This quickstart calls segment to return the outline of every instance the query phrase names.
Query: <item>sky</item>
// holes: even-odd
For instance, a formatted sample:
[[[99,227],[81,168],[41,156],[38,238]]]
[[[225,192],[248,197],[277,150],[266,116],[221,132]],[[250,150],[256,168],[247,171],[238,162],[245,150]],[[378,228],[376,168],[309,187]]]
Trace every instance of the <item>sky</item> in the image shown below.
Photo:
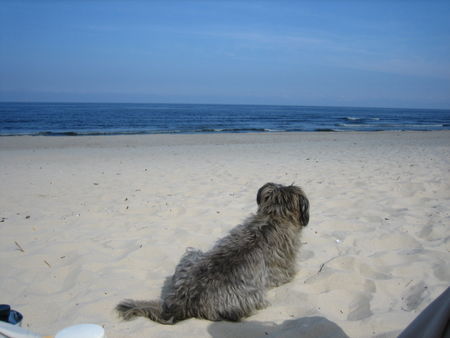
[[[210,103],[432,108],[450,108],[450,1],[426,0],[404,0],[218,1],[167,0],[163,1],[69,0],[40,1],[0,0],[0,101]]]

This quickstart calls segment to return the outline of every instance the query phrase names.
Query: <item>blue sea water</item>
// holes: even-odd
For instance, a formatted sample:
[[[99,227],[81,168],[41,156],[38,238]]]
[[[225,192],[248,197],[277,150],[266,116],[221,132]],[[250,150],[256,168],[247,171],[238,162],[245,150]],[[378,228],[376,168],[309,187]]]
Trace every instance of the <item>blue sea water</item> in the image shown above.
[[[11,135],[105,135],[128,134],[185,133],[221,133],[317,131],[351,131],[418,130],[450,130],[450,110],[424,109],[326,107],[314,106],[227,105],[191,104],[144,104],[122,103],[0,103],[0,136]]]

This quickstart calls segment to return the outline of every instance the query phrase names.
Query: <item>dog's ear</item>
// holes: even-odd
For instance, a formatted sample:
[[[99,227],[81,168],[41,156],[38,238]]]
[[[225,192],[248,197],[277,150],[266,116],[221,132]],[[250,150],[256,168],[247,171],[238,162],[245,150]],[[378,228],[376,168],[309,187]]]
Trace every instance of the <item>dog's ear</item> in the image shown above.
[[[309,201],[305,195],[301,194],[299,197],[299,209],[300,213],[299,217],[300,223],[302,226],[306,226],[308,224],[309,220]]]
[[[267,183],[261,187],[258,191],[256,200],[258,205],[260,205],[263,200],[265,200],[265,198],[266,194],[273,190],[266,189],[273,186],[275,186],[275,184],[271,183]]]

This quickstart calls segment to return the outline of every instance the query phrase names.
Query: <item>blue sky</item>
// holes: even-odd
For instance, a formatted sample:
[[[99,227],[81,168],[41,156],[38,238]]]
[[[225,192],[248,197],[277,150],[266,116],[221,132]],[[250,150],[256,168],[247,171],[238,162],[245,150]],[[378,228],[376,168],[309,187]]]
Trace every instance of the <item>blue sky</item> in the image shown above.
[[[297,1],[116,1],[110,0],[0,1],[0,101],[145,102],[272,104],[450,108],[450,1],[343,0]]]

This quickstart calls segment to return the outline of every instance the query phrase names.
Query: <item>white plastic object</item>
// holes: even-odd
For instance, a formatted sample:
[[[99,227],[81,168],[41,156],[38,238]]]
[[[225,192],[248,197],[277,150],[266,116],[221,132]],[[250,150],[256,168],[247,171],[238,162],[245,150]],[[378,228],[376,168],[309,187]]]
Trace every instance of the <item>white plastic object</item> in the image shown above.
[[[9,323],[1,321],[0,322],[0,337],[19,338],[41,338],[41,336],[36,334],[17,325],[13,325]]]
[[[104,329],[100,326],[95,324],[80,324],[65,328],[57,333],[54,338],[78,338],[82,337],[87,338],[105,338],[105,333]]]
[[[101,326],[94,324],[80,324],[65,328],[57,333],[54,338],[106,338],[105,331]],[[15,338],[49,338],[52,336],[41,336],[19,326],[4,322],[0,321],[0,337]]]

